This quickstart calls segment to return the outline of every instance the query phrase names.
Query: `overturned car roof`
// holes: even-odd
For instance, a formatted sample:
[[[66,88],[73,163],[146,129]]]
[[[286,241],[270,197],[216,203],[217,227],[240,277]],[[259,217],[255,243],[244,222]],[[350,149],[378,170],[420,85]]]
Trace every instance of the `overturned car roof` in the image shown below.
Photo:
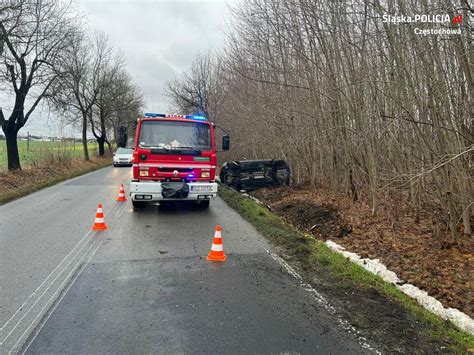
[[[237,161],[233,161],[231,162],[239,165],[243,167],[250,166],[256,166],[260,165],[269,164],[279,163],[281,162],[286,164],[287,163],[283,160],[279,159],[267,159],[263,160],[247,160]]]

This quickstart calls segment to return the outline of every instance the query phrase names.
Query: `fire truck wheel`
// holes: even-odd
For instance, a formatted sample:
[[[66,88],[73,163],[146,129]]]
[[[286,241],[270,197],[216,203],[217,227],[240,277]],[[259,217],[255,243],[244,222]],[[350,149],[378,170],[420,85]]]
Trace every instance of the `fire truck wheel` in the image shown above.
[[[134,210],[139,209],[146,207],[146,202],[140,201],[136,201],[132,200],[132,204],[134,208]]]
[[[208,208],[210,205],[210,200],[203,200],[201,201],[200,202],[200,206],[204,208]]]

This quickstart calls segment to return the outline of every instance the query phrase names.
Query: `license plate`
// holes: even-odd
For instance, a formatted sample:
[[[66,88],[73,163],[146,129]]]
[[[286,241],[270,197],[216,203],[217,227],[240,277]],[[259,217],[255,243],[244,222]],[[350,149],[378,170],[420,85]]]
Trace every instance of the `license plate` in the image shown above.
[[[192,186],[191,189],[192,191],[199,192],[208,192],[212,191],[212,187],[210,186]]]

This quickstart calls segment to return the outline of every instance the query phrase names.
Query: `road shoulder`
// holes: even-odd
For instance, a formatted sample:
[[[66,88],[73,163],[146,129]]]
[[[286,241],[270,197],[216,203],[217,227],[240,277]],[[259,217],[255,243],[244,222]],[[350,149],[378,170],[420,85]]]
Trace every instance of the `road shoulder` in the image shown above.
[[[0,172],[0,205],[28,195],[32,193],[66,180],[86,174],[111,165],[111,157],[105,157],[103,158],[94,158],[89,161],[85,161],[75,162],[70,165],[57,165],[49,167],[35,168],[27,168],[21,171],[7,172]]]
[[[302,233],[286,223],[281,218],[251,199],[225,187],[221,187],[220,196],[243,217],[255,226],[258,231],[278,246],[282,255],[303,277],[307,282],[326,295],[332,304],[345,319],[369,339],[379,339],[381,348],[389,352],[410,352],[441,353],[452,352],[463,353],[474,347],[474,337],[458,329],[451,323],[443,320],[423,308],[399,291],[392,285],[385,282],[379,277],[368,272],[361,267],[350,262],[340,255],[334,253],[321,242],[308,235]]]

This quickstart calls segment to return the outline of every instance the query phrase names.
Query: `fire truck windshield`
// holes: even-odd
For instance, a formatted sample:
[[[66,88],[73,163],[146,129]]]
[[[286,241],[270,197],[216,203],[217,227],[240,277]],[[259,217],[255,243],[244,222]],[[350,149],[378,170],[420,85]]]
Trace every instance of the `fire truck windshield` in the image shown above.
[[[143,121],[141,125],[139,139],[139,146],[143,148],[160,148],[168,150],[173,149],[186,149],[211,150],[211,142],[210,129],[207,124],[195,122],[168,121],[162,120],[155,120],[153,121]]]

